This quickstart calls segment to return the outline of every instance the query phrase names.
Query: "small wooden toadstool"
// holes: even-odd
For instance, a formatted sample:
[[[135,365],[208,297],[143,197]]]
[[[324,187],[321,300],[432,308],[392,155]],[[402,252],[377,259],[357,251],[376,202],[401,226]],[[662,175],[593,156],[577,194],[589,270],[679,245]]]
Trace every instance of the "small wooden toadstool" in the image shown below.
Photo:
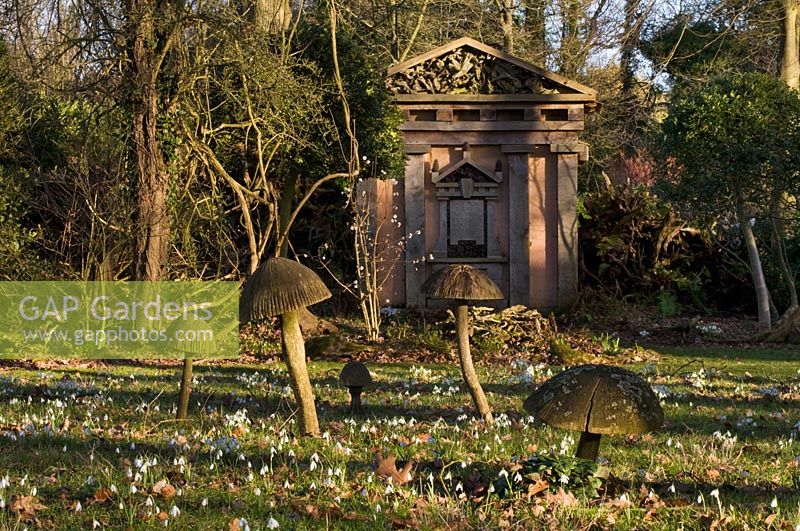
[[[273,256],[261,264],[245,282],[240,303],[240,321],[245,322],[262,319],[277,315],[281,315],[283,354],[289,373],[290,382],[299,408],[299,427],[303,435],[318,436],[320,432],[315,406],[313,393],[306,364],[305,347],[298,319],[300,310],[330,297],[330,292],[319,277],[312,270],[293,260]]]
[[[187,418],[193,371],[193,355],[206,355],[216,351],[216,345],[213,334],[210,333],[208,322],[201,319],[183,319],[174,321],[168,329],[169,336],[174,338],[180,329],[182,336],[190,338],[182,341],[175,340],[176,349],[185,354],[183,362],[181,381],[176,419],[180,420]]]
[[[601,435],[622,434],[641,434],[661,428],[664,418],[663,411],[657,398],[648,383],[635,373],[617,367],[591,364],[566,369],[538,387],[524,402],[524,409],[536,418],[552,426],[582,432],[575,456],[595,461],[597,457],[600,443]]]
[[[484,272],[469,265],[455,264],[436,270],[425,282],[419,290],[429,298],[452,300],[456,308],[456,318],[459,356],[462,374],[481,418],[489,425],[493,422],[491,410],[476,374],[471,356],[469,341],[469,327],[468,304],[473,301],[499,300],[504,298],[502,291]]]
[[[364,387],[372,384],[372,378],[365,364],[357,361],[349,361],[343,368],[340,374],[340,383],[348,388],[351,396],[350,411],[351,415],[358,415],[361,411],[361,394]]]

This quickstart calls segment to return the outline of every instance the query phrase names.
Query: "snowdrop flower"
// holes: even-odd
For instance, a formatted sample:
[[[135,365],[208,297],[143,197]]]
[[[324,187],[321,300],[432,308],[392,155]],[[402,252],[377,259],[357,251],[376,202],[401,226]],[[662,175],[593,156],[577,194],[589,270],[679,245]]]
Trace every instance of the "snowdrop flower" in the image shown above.
[[[203,498],[201,502],[201,506],[204,507],[206,507],[208,504],[208,498]]]
[[[271,516],[266,525],[268,529],[276,529],[280,527],[279,523],[273,518]]]
[[[170,514],[173,518],[177,518],[180,514],[181,512],[179,508],[175,505],[173,505],[170,510]]]
[[[250,531],[250,529],[249,524],[245,518],[240,518],[239,521],[239,529],[242,531]]]
[[[772,509],[776,509],[778,506],[778,502],[777,497],[774,497],[770,504],[770,506]]]
[[[563,484],[568,484],[570,479],[569,476],[565,475],[566,474],[561,474],[560,479],[559,477],[559,482]]]
[[[718,499],[719,501],[719,490],[717,489],[715,489],[710,492],[710,496],[711,496]]]

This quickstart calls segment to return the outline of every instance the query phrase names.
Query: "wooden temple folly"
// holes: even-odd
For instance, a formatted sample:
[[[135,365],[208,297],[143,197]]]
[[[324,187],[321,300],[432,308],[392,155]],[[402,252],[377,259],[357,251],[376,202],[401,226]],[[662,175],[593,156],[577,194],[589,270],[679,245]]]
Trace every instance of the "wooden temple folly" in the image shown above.
[[[448,263],[467,263],[484,270],[502,289],[507,299],[501,305],[525,305],[548,311],[568,308],[577,298],[577,177],[579,161],[587,160],[588,146],[578,140],[584,125],[584,114],[596,106],[596,91],[469,38],[462,38],[389,68],[387,83],[404,115],[402,131],[408,157],[404,180],[371,182],[378,218],[399,217],[383,225],[382,242],[405,240],[405,255],[385,269],[389,277],[382,287],[382,303],[397,306],[433,306],[421,296],[418,289],[430,273]]]

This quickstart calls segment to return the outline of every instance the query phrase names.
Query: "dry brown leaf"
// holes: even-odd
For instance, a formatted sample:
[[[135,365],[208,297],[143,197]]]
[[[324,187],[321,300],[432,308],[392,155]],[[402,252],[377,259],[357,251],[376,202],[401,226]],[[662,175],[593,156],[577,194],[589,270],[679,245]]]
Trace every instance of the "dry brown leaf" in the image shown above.
[[[11,501],[9,507],[12,512],[18,515],[19,518],[24,521],[36,520],[36,511],[44,510],[48,508],[39,502],[35,496],[14,496]]]
[[[162,479],[152,486],[151,491],[153,494],[161,496],[166,499],[174,497],[176,490],[166,479]]]
[[[533,497],[537,495],[542,492],[546,491],[549,487],[549,483],[545,480],[540,479],[533,483],[528,485],[527,489],[527,493],[529,497]]]
[[[547,492],[544,496],[544,499],[551,505],[557,505],[567,507],[579,505],[578,501],[572,492],[566,492],[563,488],[559,488],[556,493]]]
[[[238,518],[234,518],[229,522],[228,529],[230,531],[240,531],[241,529],[240,519]]]
[[[94,502],[102,504],[107,501],[113,497],[113,493],[110,488],[106,487],[102,487],[94,492]]]
[[[410,482],[412,478],[411,470],[414,464],[413,460],[409,460],[405,465],[402,470],[398,470],[396,463],[396,459],[394,455],[390,454],[384,458],[380,451],[376,451],[375,455],[374,466],[379,477],[385,478],[391,478],[394,483],[401,485]]]
[[[773,524],[777,517],[777,513],[774,513],[770,515],[765,519],[765,524],[768,526]]]
[[[157,518],[162,522],[166,521],[168,518],[168,514],[164,511],[162,511],[157,514]]]

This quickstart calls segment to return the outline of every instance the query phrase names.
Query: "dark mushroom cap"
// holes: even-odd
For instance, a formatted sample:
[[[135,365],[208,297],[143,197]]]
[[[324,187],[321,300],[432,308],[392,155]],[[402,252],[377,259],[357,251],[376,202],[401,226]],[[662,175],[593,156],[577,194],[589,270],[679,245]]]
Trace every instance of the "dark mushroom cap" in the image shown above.
[[[483,271],[466,264],[454,264],[442,268],[434,272],[423,284],[420,290],[425,296],[436,299],[471,300],[497,300],[505,298],[502,291]]]
[[[330,297],[331,293],[316,273],[298,262],[285,258],[272,257],[261,264],[253,274],[245,282],[240,302],[240,321],[246,322],[278,315],[312,305]]]
[[[574,367],[563,371],[541,385],[524,402],[524,409],[538,419],[552,426],[575,431],[584,431],[596,434],[639,434],[658,429],[663,423],[663,411],[656,396],[647,382],[634,373],[617,367],[589,364]]]
[[[357,361],[349,361],[343,368],[340,374],[340,382],[347,387],[363,387],[372,384],[372,378],[365,364]]]
[[[216,343],[214,339],[214,331],[207,321],[191,318],[193,319],[179,319],[175,321],[168,327],[167,331],[168,337],[172,338],[172,343],[179,352],[202,355],[210,354],[216,351]],[[176,337],[177,331],[182,331],[187,338],[179,341]],[[188,332],[196,332],[193,334],[185,334]]]

